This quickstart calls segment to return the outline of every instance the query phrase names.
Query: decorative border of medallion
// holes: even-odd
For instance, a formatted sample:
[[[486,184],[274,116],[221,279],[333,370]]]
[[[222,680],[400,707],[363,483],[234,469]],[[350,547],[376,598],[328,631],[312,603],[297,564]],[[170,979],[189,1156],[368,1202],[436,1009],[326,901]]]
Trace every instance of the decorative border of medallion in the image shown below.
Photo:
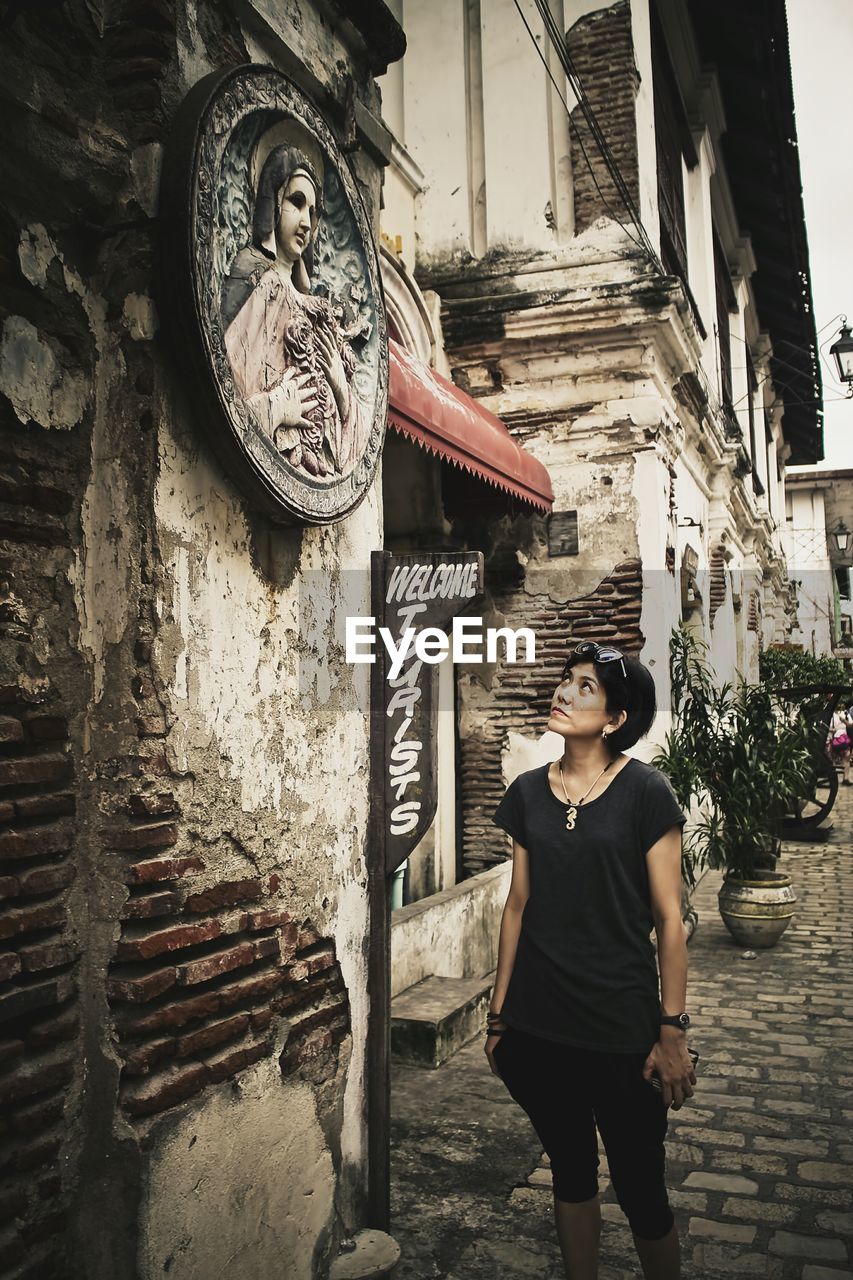
[[[368,492],[380,457],[387,419],[388,346],[378,258],[367,215],[354,178],[327,124],[299,88],[274,68],[249,65],[213,73],[196,84],[179,107],[164,166],[161,201],[161,290],[163,317],[180,361],[188,366],[190,391],[197,420],[209,437],[221,464],[253,504],[281,523],[325,524],[349,515]],[[259,242],[257,208],[265,161],[276,150],[304,157],[297,174],[309,175],[318,189],[316,227],[310,237],[310,277],[296,260],[292,285],[289,265]],[[273,193],[275,224],[291,186]],[[294,388],[298,383],[303,407],[293,411]],[[336,374],[323,375],[337,349]],[[292,416],[280,424],[282,402]],[[318,324],[327,338],[317,341]]]

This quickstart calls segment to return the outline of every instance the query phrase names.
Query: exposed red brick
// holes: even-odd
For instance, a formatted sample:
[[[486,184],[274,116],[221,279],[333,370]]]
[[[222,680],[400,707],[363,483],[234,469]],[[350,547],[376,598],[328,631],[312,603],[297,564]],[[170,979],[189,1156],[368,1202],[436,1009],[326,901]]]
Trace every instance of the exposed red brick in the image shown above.
[[[177,809],[173,794],[169,792],[159,793],[141,793],[133,794],[128,797],[128,808],[133,815],[139,817],[148,817],[163,816],[175,813]]]
[[[141,1036],[172,1028],[178,1028],[191,1021],[211,1015],[219,1009],[221,1001],[219,992],[214,991],[196,995],[148,1012],[138,1013],[134,1010],[118,1011],[117,1022],[122,1035]]]
[[[203,1064],[189,1063],[158,1074],[151,1082],[126,1092],[122,1100],[123,1107],[132,1116],[140,1117],[158,1113],[200,1092],[209,1081],[208,1071]]]
[[[254,943],[246,942],[220,952],[178,965],[177,971],[178,981],[183,985],[194,985],[211,980],[229,971],[255,963],[257,957]]]
[[[75,796],[70,793],[60,793],[52,795],[41,795],[22,797],[17,798],[14,802],[15,813],[19,818],[28,819],[39,817],[50,817],[74,814],[76,807]]]
[[[16,1057],[23,1052],[25,1045],[24,1041],[20,1039],[5,1038],[0,1041],[0,1064],[4,1064]]]
[[[0,1022],[5,1022],[12,1018],[30,1014],[38,1010],[61,1004],[75,992],[75,983],[72,975],[62,974],[50,980],[30,985],[15,987],[0,995]]]
[[[277,967],[267,967],[245,974],[241,974],[232,982],[217,989],[221,1008],[231,1007],[236,1004],[244,1004],[267,998],[274,992],[280,989],[286,981],[286,976],[282,970]]]
[[[8,1153],[15,1172],[22,1172],[34,1170],[55,1160],[61,1148],[61,1138],[55,1134],[26,1137],[22,1135],[21,1141]]]
[[[118,944],[115,957],[120,961],[147,960],[172,951],[187,948],[216,938],[222,933],[222,928],[218,920],[214,919],[194,924],[181,924],[150,934],[134,938],[123,938]]]
[[[0,940],[37,929],[51,928],[64,923],[67,909],[62,901],[42,904],[10,911],[0,918]]]
[[[127,879],[129,883],[149,883],[173,879],[182,876],[189,871],[204,871],[204,862],[195,855],[183,858],[165,858],[136,863],[127,869]]]
[[[316,930],[310,925],[306,926],[304,925],[300,927],[297,938],[297,949],[304,950],[320,942],[320,937]]]
[[[142,849],[167,847],[176,844],[178,837],[178,831],[175,823],[161,823],[135,827],[121,827],[104,829],[101,833],[102,844],[106,847],[122,851],[131,851]]]
[[[0,860],[42,856],[46,857],[67,852],[71,843],[71,830],[66,824],[52,824],[48,826],[31,828],[24,831],[8,830],[0,833]]]
[[[259,1041],[224,1050],[218,1054],[207,1059],[207,1069],[211,1080],[216,1082],[231,1078],[237,1073],[268,1055],[272,1047],[271,1038],[265,1037]]]
[[[119,1051],[124,1061],[124,1069],[128,1076],[147,1075],[151,1069],[174,1057],[176,1045],[174,1038],[169,1037],[129,1048],[123,1047]]]
[[[18,1108],[10,1113],[10,1127],[14,1132],[25,1133],[41,1132],[51,1125],[56,1123],[63,1116],[64,1106],[64,1095],[60,1092],[48,1098],[42,1098]]]
[[[65,718],[56,716],[40,715],[33,715],[26,718],[24,722],[27,738],[38,741],[60,741],[68,738],[68,724]]]
[[[274,873],[269,876],[268,882],[268,886],[270,894],[274,894],[278,892],[281,882],[281,877],[276,873]]]
[[[288,911],[278,908],[269,908],[264,910],[249,912],[246,916],[246,927],[253,931],[267,929],[290,923],[292,918]]]
[[[140,738],[163,736],[166,732],[166,728],[165,715],[155,715],[139,716],[136,720],[137,733]]]
[[[179,1058],[201,1053],[223,1042],[243,1034],[249,1027],[250,1019],[248,1014],[238,1014],[222,1021],[210,1024],[178,1038],[176,1051]]]
[[[213,911],[220,907],[257,899],[263,895],[263,883],[257,878],[248,878],[237,881],[221,883],[211,888],[186,897],[186,909],[194,913],[200,913]],[[262,925],[250,927],[267,927]]]
[[[283,926],[279,931],[280,961],[283,965],[291,960],[296,953],[297,947],[298,934],[299,930],[297,925],[294,923]]]
[[[278,936],[260,939],[254,944],[255,954],[260,958],[264,958],[274,956],[278,959],[280,958],[280,945]]]
[[[305,956],[297,956],[296,960],[289,965],[288,970],[290,978],[294,981],[299,981],[330,968],[335,962],[334,950],[330,946],[311,955]]]
[[[148,699],[156,697],[156,688],[150,676],[144,673],[138,673],[132,680],[131,685],[134,697],[138,701],[144,701]]]
[[[5,981],[19,973],[22,968],[20,958],[17,954],[11,953],[0,953],[0,981]]]
[[[347,1006],[340,1002],[307,1014],[291,1025],[288,1044],[316,1029],[317,1027],[324,1026],[340,1021],[342,1026],[346,1024],[348,1015]]]
[[[30,947],[22,948],[19,953],[22,961],[24,972],[33,973],[45,971],[61,967],[71,963],[76,959],[79,953],[78,949],[69,942],[51,942]]]
[[[167,914],[173,914],[179,910],[182,904],[182,896],[178,891],[171,890],[128,899],[121,914],[121,919],[138,919],[155,917]]]
[[[20,882],[18,878],[14,876],[5,876],[0,878],[0,899],[8,899],[18,896],[20,889]]]
[[[110,977],[107,982],[107,991],[110,999],[131,1003],[146,1003],[162,994],[176,984],[177,976],[174,968],[168,968],[135,977]]]
[[[22,895],[32,895],[58,891],[70,885],[76,877],[76,868],[73,863],[69,862],[49,867],[41,867],[29,871],[20,875],[20,890]]]
[[[6,1105],[69,1083],[73,1076],[73,1062],[68,1060],[45,1062],[36,1059],[29,1062],[25,1071],[20,1070],[13,1076],[0,1080],[0,1104]]]
[[[37,783],[60,782],[66,780],[71,772],[71,759],[64,755],[45,755],[26,759],[9,759],[0,761],[0,786],[10,786],[29,785]]]
[[[257,1011],[251,1015],[251,1025],[253,1030],[260,1031],[267,1029],[275,1016],[274,1012],[271,1007]]]
[[[293,1010],[301,1008],[311,1004],[315,1005],[327,997],[343,990],[343,983],[339,974],[333,971],[329,976],[311,979],[293,986],[288,983],[280,993],[272,997],[270,1004],[276,1013],[284,1013],[291,1015]]]
[[[0,716],[0,744],[13,743],[23,741],[24,735],[23,728],[21,722],[14,718],[6,716]]]
[[[49,1048],[56,1043],[73,1039],[79,1029],[79,1016],[75,1004],[62,1010],[46,1020],[41,1020],[30,1027],[25,1037],[28,1050],[40,1050]]]

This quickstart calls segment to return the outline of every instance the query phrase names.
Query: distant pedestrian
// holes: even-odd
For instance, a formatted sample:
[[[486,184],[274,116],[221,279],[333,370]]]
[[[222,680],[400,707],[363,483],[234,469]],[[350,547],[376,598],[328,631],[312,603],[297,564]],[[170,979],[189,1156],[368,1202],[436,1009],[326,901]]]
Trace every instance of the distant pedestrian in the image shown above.
[[[851,785],[850,773],[851,763],[851,745],[853,745],[853,708],[845,710],[840,708],[833,713],[829,729],[828,745],[830,757],[836,768],[840,767],[842,774],[842,785]]]
[[[650,729],[656,710],[653,678],[646,667],[613,648],[585,641],[571,652],[552,701],[547,727],[565,740],[561,759],[522,774],[510,785],[493,818],[513,839],[513,875],[502,922],[486,1049],[490,1065],[529,1116],[552,1164],[556,1228],[569,1280],[596,1280],[601,1219],[598,1195],[596,1126],[606,1149],[612,1185],[630,1224],[646,1280],[678,1280],[681,1252],[664,1181],[664,1145],[668,1106],[679,1109],[697,1081],[686,1043],[687,948],[681,908],[681,830],[685,818],[665,777],[652,767],[623,753]],[[657,966],[650,936],[653,927],[657,937]]]

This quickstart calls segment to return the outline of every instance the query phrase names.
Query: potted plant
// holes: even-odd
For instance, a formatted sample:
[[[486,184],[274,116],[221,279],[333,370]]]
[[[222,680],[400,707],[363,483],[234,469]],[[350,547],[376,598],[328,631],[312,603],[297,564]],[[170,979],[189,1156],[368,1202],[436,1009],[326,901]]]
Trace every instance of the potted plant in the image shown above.
[[[685,809],[696,801],[701,814],[685,840],[684,875],[693,886],[698,871],[707,867],[726,872],[718,903],[725,924],[739,945],[768,948],[776,943],[793,916],[795,898],[791,877],[776,870],[781,819],[811,778],[811,747],[807,725],[766,686],[746,683],[716,685],[702,643],[681,626],[674,631],[669,644],[674,713],[673,727],[654,764],[665,772]]]

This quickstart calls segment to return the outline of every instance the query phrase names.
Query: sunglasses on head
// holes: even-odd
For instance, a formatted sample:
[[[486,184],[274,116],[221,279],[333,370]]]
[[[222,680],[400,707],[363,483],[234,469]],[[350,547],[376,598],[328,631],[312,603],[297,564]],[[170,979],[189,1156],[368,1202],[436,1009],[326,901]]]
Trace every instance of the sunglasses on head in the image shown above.
[[[624,655],[621,651],[613,647],[600,645],[592,641],[585,641],[576,646],[571,652],[570,658],[579,658],[590,659],[593,663],[604,664],[611,662],[620,662],[623,678],[627,680],[627,673],[625,664]]]

